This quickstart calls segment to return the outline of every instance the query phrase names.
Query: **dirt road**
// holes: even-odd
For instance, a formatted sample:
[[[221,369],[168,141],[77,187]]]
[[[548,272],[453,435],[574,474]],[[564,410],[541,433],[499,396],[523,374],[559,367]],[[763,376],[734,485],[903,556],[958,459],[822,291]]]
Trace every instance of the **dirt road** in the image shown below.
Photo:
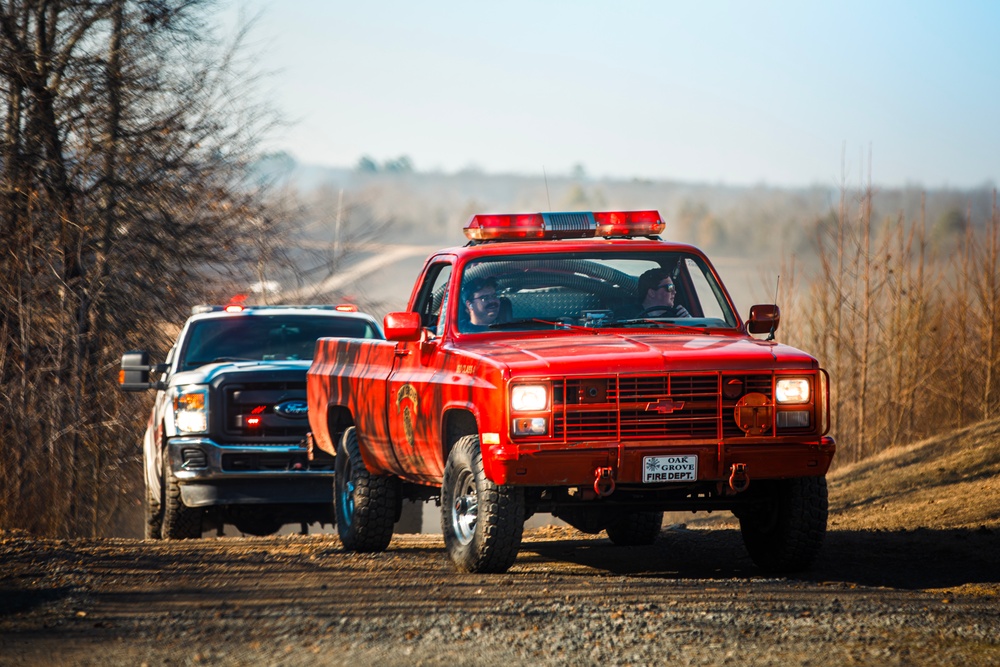
[[[881,531],[832,527],[818,564],[801,578],[762,577],[744,553],[738,530],[729,527],[691,528],[674,525],[665,529],[654,547],[621,548],[560,526],[530,531],[515,566],[504,575],[460,575],[446,562],[439,536],[399,536],[385,554],[346,554],[334,535],[206,539],[188,542],[154,543],[135,540],[42,541],[0,532],[0,665],[397,665],[655,664],[708,665],[863,664],[994,665],[1000,663],[1000,531],[993,529]]]
[[[444,556],[440,535],[397,536],[385,554],[346,554],[333,534],[271,538],[227,537],[168,543],[118,539],[74,541],[45,540],[0,531],[0,665],[380,665],[806,665],[1000,665],[1000,421],[995,419],[889,452],[830,474],[830,532],[814,568],[795,578],[764,577],[749,560],[731,515],[671,515],[657,543],[649,547],[616,548],[605,538],[584,536],[570,528],[550,526],[529,531],[515,565],[504,575],[467,575],[454,572]]]

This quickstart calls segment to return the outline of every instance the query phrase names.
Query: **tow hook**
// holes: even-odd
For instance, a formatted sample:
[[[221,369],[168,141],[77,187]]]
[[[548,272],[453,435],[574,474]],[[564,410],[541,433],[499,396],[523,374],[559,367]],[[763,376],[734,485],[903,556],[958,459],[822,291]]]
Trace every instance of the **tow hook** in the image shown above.
[[[606,497],[611,495],[615,490],[615,482],[612,476],[613,471],[611,467],[600,467],[595,470],[595,480],[593,486],[595,493],[600,497]]]
[[[736,463],[731,466],[731,474],[729,478],[729,486],[734,492],[739,493],[744,491],[749,487],[750,479],[747,470],[747,465],[744,463]]]

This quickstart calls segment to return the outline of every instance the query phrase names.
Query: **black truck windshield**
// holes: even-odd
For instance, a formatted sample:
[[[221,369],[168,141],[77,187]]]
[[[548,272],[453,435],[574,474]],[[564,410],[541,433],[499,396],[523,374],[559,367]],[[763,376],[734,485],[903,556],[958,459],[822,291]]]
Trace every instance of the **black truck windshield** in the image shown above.
[[[323,337],[381,338],[376,329],[368,322],[362,319],[324,315],[252,315],[204,320],[192,323],[181,361],[181,370],[189,370],[209,363],[227,361],[312,360],[316,339]]]

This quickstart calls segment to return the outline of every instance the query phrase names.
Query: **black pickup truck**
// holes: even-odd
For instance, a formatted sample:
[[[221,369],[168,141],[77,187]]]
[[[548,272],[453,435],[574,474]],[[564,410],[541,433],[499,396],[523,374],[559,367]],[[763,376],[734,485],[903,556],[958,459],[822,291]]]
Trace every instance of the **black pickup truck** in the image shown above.
[[[195,306],[163,364],[151,364],[147,352],[133,350],[123,355],[119,383],[123,391],[157,390],[143,441],[145,492],[145,534],[147,539],[199,538],[204,531],[230,524],[245,534],[264,535],[275,533],[286,523],[333,523],[333,458],[307,442],[306,372],[312,360],[316,340],[321,337],[383,339],[379,323],[352,307],[302,306],[253,306]]]

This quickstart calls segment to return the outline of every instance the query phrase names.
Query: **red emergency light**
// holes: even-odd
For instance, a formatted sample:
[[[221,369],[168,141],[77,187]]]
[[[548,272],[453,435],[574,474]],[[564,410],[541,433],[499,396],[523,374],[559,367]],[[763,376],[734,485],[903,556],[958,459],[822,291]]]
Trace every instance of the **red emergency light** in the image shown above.
[[[266,411],[268,405],[259,405],[252,409],[250,415],[245,418],[245,423],[248,428],[255,428],[262,425],[262,419],[261,415]]]
[[[464,231],[468,239],[481,241],[488,240],[540,239],[545,238],[545,226],[542,214],[518,214],[514,215],[473,215]]]
[[[656,210],[648,210],[644,211],[610,212],[594,213],[596,224],[596,236],[605,237],[628,236],[648,236],[657,235],[663,231],[665,224]]]
[[[656,209],[642,211],[545,213],[500,215],[490,214],[472,216],[463,231],[469,240],[480,241],[548,240],[573,238],[655,236],[663,231],[665,224]]]
[[[230,313],[241,312],[245,310],[243,304],[246,300],[248,296],[241,294],[237,294],[230,299],[229,303],[225,306],[224,311]]]

